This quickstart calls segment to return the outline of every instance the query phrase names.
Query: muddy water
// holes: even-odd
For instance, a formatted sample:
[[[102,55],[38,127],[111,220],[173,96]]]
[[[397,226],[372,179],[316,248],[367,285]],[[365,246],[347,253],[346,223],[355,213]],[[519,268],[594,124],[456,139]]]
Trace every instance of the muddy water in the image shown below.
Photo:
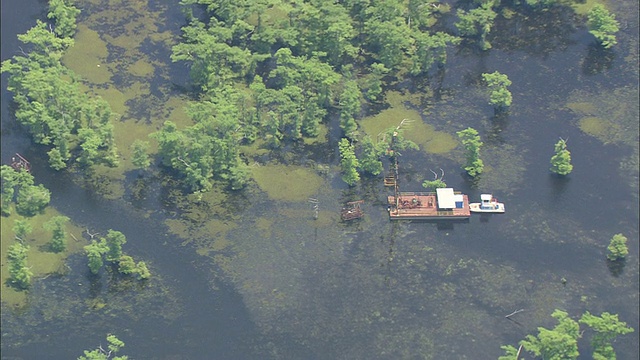
[[[126,233],[132,255],[148,261],[156,277],[146,288],[114,287],[105,279],[89,281],[81,257],[70,258],[71,274],[39,283],[34,289],[32,306],[22,313],[3,314],[3,357],[74,357],[110,332],[121,334],[128,354],[136,358],[235,358],[375,359],[424,358],[430,359],[497,358],[502,344],[514,344],[540,326],[552,326],[551,311],[559,307],[575,318],[585,311],[617,313],[637,330],[614,344],[620,358],[637,358],[638,330],[638,246],[637,135],[637,20],[623,15],[637,13],[637,3],[618,4],[625,25],[614,53],[595,56],[586,30],[571,25],[566,12],[546,12],[543,19],[533,15],[498,24],[493,49],[484,55],[465,50],[450,55],[446,70],[412,96],[401,91],[388,94],[388,116],[375,115],[362,121],[363,131],[372,133],[403,120],[389,117],[415,118],[415,125],[406,129],[422,149],[403,154],[400,165],[402,190],[418,190],[431,169],[444,168],[448,184],[475,199],[488,190],[508,205],[506,215],[473,217],[468,222],[448,224],[389,222],[385,211],[387,190],[379,179],[367,179],[357,189],[347,189],[338,175],[333,131],[327,144],[291,147],[271,156],[281,164],[270,164],[268,156],[256,157],[253,167],[256,184],[234,195],[217,188],[197,203],[173,190],[171,181],[160,172],[119,174],[103,170],[111,186],[95,188],[96,183],[49,172],[34,148],[23,148],[36,165],[40,180],[53,191],[53,205],[79,223],[100,232],[112,227]],[[165,83],[186,83],[184,69],[160,61],[173,37],[151,34],[177,31],[179,14],[175,8],[150,8],[146,19],[137,7],[118,13],[116,3],[87,2],[83,19],[87,38],[104,41],[106,53],[82,47],[109,71],[86,68],[87,88],[103,96],[123,114],[119,133],[145,135],[167,117],[179,120],[180,90]],[[478,129],[485,143],[482,153],[487,171],[473,184],[460,173],[462,151],[449,145],[457,132],[469,126]],[[510,76],[514,101],[510,114],[496,119],[478,82],[481,73],[497,70]],[[610,237],[617,232],[629,237],[630,256],[622,272],[613,276],[603,256]],[[575,171],[564,180],[548,174],[549,160],[558,137],[568,138]],[[337,211],[343,202],[364,198],[366,217],[355,223],[340,223]],[[521,308],[526,309],[511,323],[503,316]],[[317,221],[309,197],[320,201]],[[123,23],[119,31],[109,30],[110,23]],[[121,148],[126,149],[131,138],[123,138]],[[3,112],[3,157],[6,118]],[[160,17],[175,19],[157,25]]]

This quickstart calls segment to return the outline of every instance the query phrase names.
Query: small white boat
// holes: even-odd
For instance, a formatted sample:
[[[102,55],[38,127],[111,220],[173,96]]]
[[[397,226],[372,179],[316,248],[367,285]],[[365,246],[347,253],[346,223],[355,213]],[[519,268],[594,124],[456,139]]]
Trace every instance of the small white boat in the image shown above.
[[[505,208],[504,204],[497,201],[498,200],[491,195],[493,194],[481,194],[481,203],[470,203],[469,206],[471,212],[480,213],[505,213]]]

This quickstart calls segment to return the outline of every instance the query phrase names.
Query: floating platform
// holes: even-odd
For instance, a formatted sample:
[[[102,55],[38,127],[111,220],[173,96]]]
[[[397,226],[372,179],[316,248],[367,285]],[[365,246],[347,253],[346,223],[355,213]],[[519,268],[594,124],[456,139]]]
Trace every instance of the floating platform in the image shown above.
[[[468,196],[459,192],[455,192],[450,188],[444,188],[442,189],[437,189],[435,193],[431,192],[426,193],[422,192],[399,192],[397,196],[388,196],[389,214],[391,220],[461,220],[468,219],[471,215],[469,204]]]

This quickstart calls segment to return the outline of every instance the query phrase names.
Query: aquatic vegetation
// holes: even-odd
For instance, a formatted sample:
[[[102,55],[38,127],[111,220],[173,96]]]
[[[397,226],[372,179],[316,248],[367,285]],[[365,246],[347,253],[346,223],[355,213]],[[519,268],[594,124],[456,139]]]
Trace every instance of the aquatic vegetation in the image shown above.
[[[271,199],[283,201],[304,201],[316,194],[323,182],[322,178],[313,171],[306,168],[295,166],[273,165],[266,165],[262,166],[256,166],[251,168],[253,178],[261,190],[265,191]]]

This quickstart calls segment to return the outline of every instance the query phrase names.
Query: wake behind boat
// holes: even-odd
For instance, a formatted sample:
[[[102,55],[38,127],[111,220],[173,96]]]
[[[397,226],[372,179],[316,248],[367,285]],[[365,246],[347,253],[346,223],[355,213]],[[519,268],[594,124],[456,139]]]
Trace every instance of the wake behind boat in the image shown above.
[[[481,213],[505,213],[505,204],[498,202],[498,200],[491,195],[493,194],[481,194],[481,203],[470,203],[469,208],[470,212]]]

